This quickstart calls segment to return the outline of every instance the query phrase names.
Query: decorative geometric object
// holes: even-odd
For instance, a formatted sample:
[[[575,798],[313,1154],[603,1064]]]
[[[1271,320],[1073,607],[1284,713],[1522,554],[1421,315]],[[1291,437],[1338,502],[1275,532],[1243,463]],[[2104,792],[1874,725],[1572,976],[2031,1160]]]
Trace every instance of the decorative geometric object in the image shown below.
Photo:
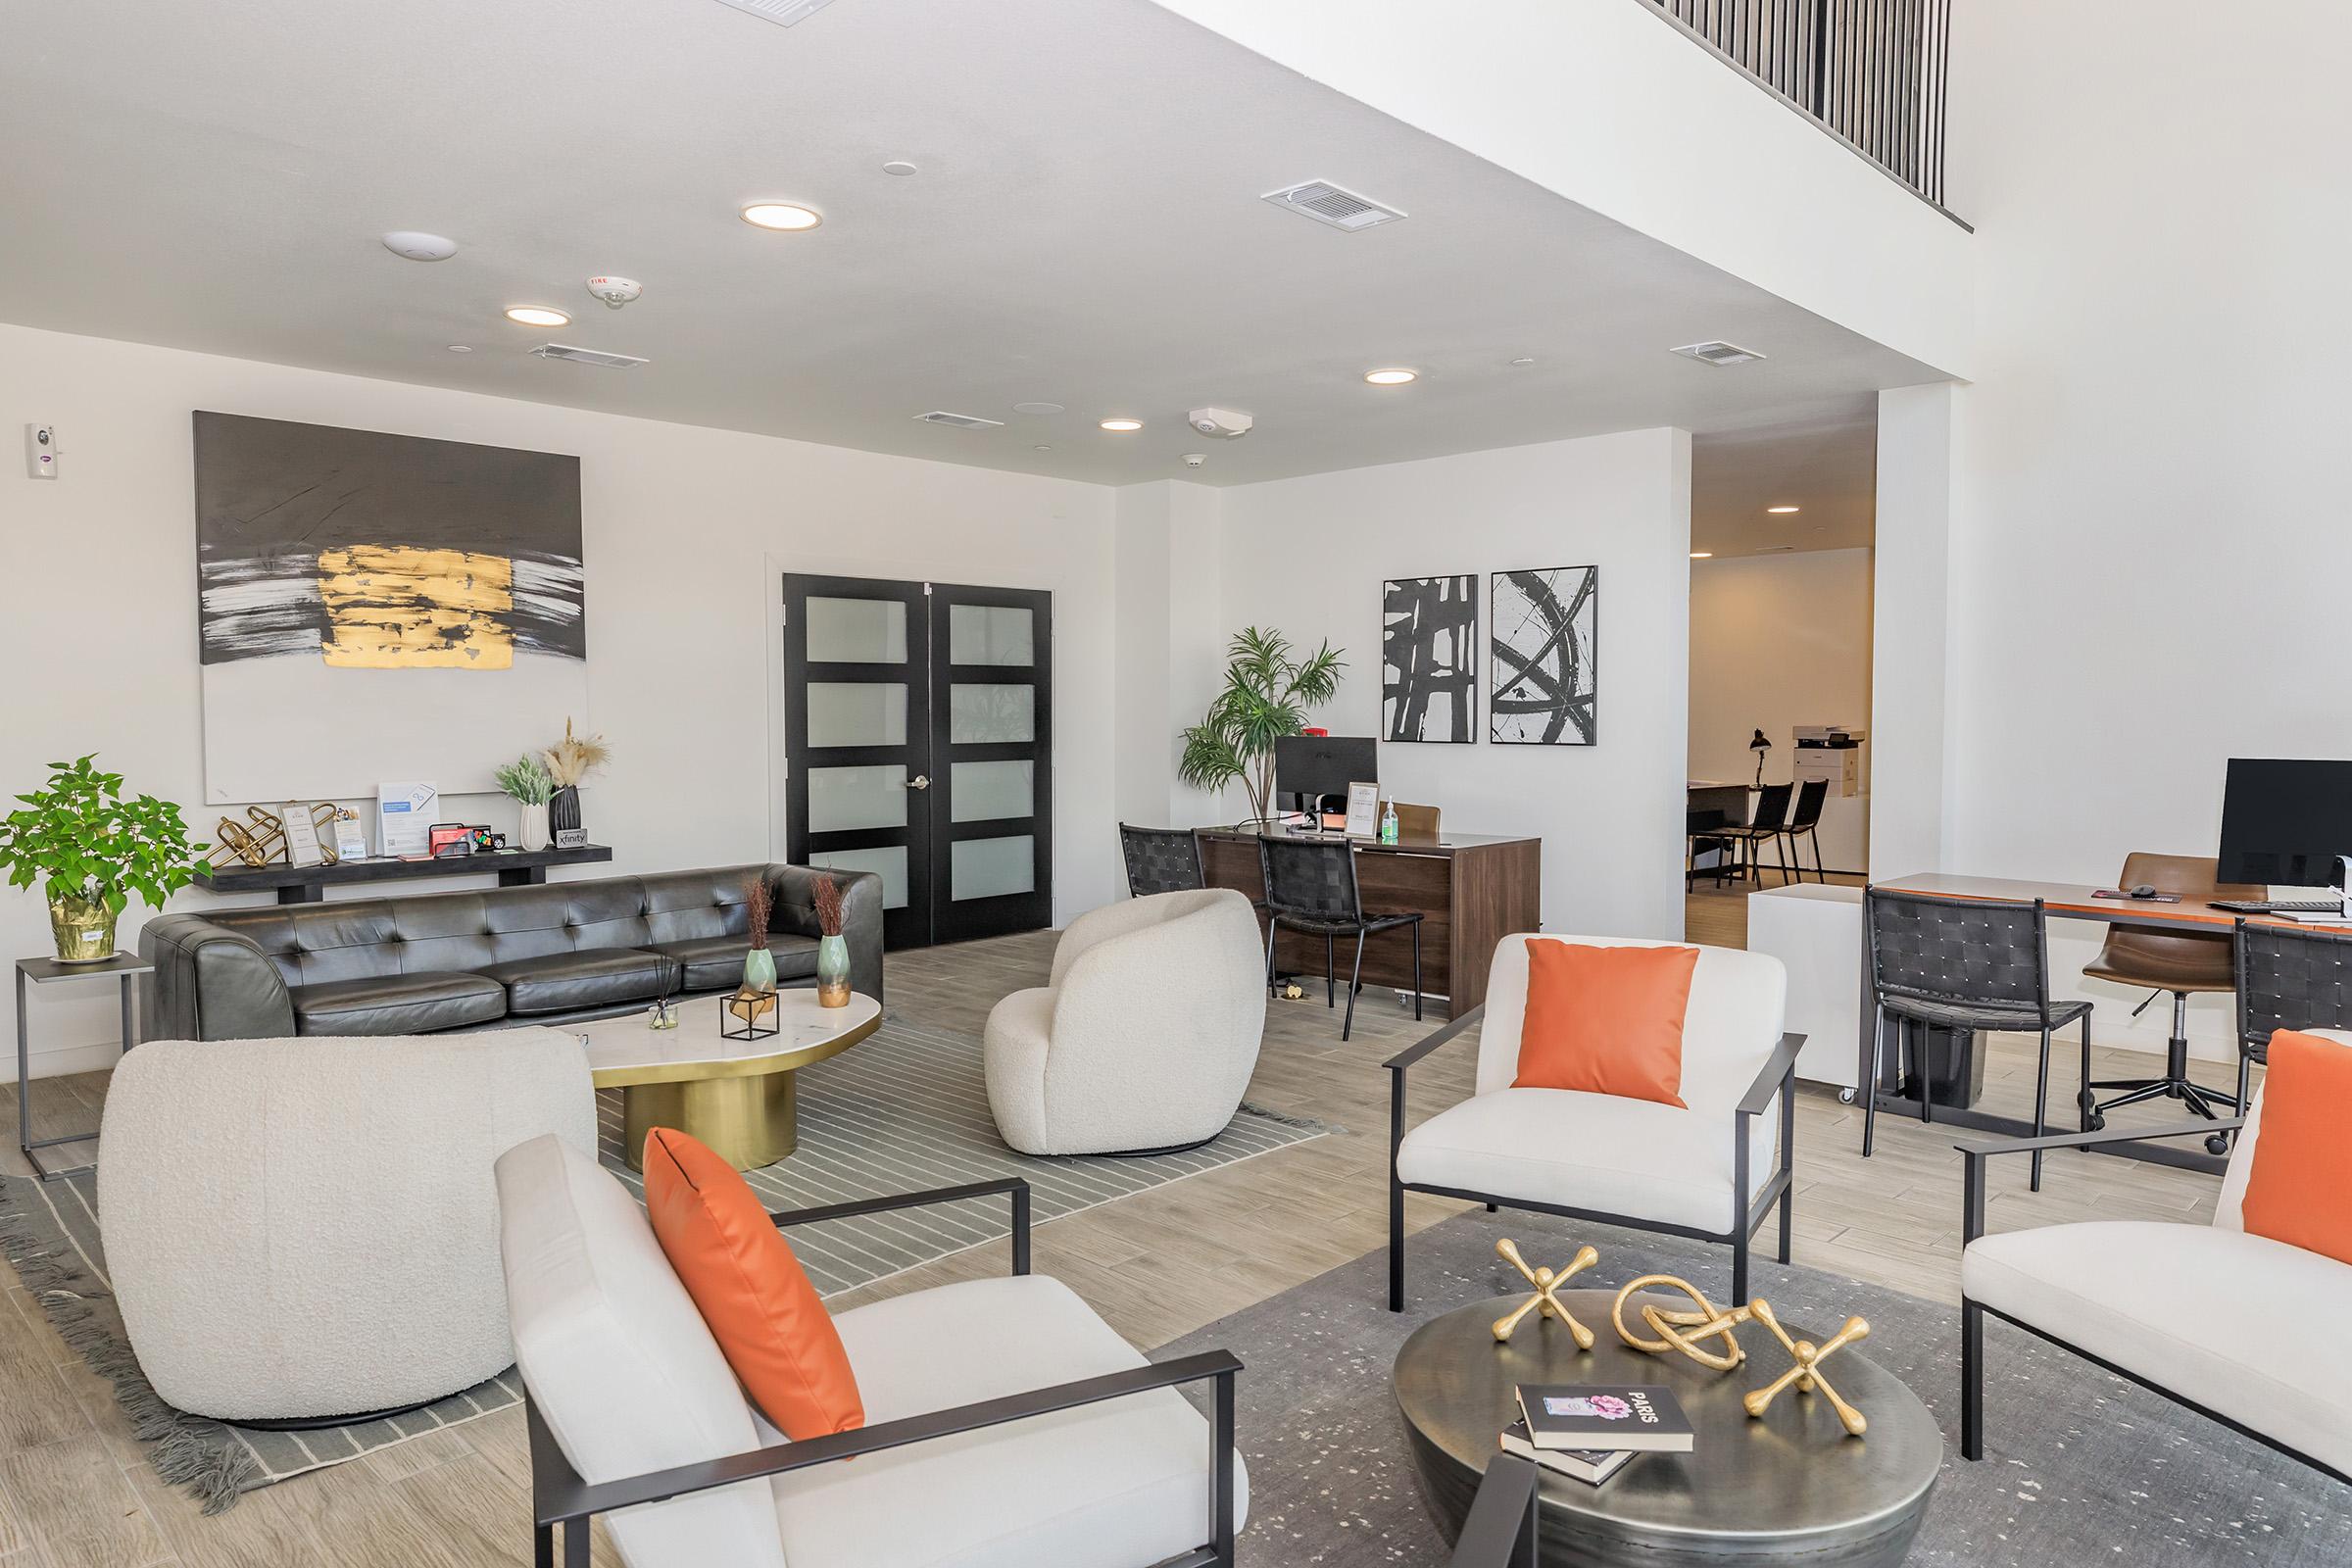
[[[1793,1358],[1795,1364],[1771,1384],[1747,1394],[1742,1400],[1749,1417],[1760,1417],[1780,1392],[1792,1386],[1801,1394],[1819,1392],[1830,1402],[1850,1436],[1862,1437],[1868,1428],[1865,1416],[1837,1393],[1820,1372],[1819,1363],[1841,1347],[1866,1338],[1871,1331],[1866,1319],[1850,1315],[1837,1335],[1818,1348],[1810,1342],[1793,1339],[1782,1326],[1764,1298],[1758,1298],[1748,1307],[1755,1320],[1763,1323]]]
[[[1493,1335],[1497,1342],[1507,1342],[1521,1321],[1532,1311],[1561,1321],[1582,1349],[1590,1349],[1594,1342],[1594,1333],[1574,1317],[1560,1301],[1556,1293],[1572,1277],[1597,1262],[1597,1250],[1590,1245],[1582,1247],[1564,1270],[1556,1272],[1547,1267],[1530,1267],[1513,1241],[1506,1238],[1496,1241],[1495,1252],[1519,1271],[1534,1289],[1534,1294],[1512,1311],[1493,1324]]]
[[[1744,1360],[1744,1352],[1732,1330],[1751,1316],[1748,1306],[1718,1309],[1693,1286],[1679,1277],[1657,1274],[1637,1277],[1620,1290],[1611,1307],[1611,1321],[1622,1342],[1633,1348],[1656,1355],[1675,1350],[1718,1371],[1728,1370]],[[1673,1310],[1644,1302],[1641,1316],[1656,1339],[1648,1340],[1636,1336],[1624,1325],[1622,1313],[1629,1297],[1647,1287],[1662,1287],[1678,1291],[1691,1300],[1696,1310]],[[1721,1352],[1701,1348],[1703,1342],[1720,1337],[1727,1348]]]
[[[1392,742],[1473,743],[1478,610],[1475,574],[1390,580],[1385,584],[1383,610],[1383,721],[1385,738]]]
[[[733,1040],[754,1040],[775,1036],[779,1031],[776,993],[772,990],[760,990],[747,986],[724,998],[720,1034],[723,1038]]]
[[[224,815],[216,825],[217,846],[207,859],[215,866],[225,865],[232,858],[247,867],[262,868],[286,857],[287,843],[283,817],[257,805],[246,808],[248,823],[240,823]]]
[[[1496,744],[1592,745],[1596,742],[1596,565],[1496,572],[1492,576],[1490,594],[1493,622],[1489,707],[1491,740]]]

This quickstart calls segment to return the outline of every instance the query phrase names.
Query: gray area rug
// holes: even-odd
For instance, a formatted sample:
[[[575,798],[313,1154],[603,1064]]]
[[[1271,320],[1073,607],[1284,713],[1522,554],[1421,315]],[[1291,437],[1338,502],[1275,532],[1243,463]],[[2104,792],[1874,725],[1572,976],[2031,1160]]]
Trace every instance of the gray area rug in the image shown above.
[[[770,1208],[802,1207],[1020,1174],[1032,1184],[1033,1220],[1039,1223],[1316,1137],[1326,1125],[1247,1104],[1218,1139],[1185,1153],[1150,1157],[1040,1159],[1017,1154],[1004,1144],[988,1111],[979,1040],[892,1018],[858,1048],[803,1071],[799,1089],[799,1149],[785,1161],[746,1174]],[[238,1494],[509,1407],[521,1397],[514,1370],[420,1410],[378,1421],[310,1433],[269,1433],[191,1416],[166,1405],[142,1376],[111,1297],[97,1212],[94,1169],[47,1182],[0,1175],[0,1249],[68,1345],[111,1383],[160,1477],[202,1497],[209,1512],[230,1505]],[[793,1228],[795,1251],[822,1295],[837,1294],[972,1247],[1002,1242],[1009,1233],[1009,1204],[998,1199]],[[621,1159],[619,1095],[599,1094],[601,1156],[634,1194],[643,1188]]]
[[[1986,1459],[1973,1464],[1958,1458],[1958,1308],[1813,1269],[1757,1261],[1751,1288],[1793,1322],[1833,1326],[1850,1312],[1868,1318],[1874,1332],[1857,1349],[1907,1383],[1944,1425],[1948,1456],[1909,1561],[1927,1568],[2031,1568],[2112,1563],[2136,1568],[2196,1568],[2240,1563],[2291,1568],[2352,1564],[2352,1490],[2002,1323],[1987,1320]],[[1678,1273],[1720,1302],[1730,1290],[1727,1249],[1535,1214],[1471,1212],[1445,1220],[1410,1243],[1407,1310],[1386,1311],[1386,1250],[1376,1251],[1158,1349],[1157,1360],[1223,1347],[1244,1360],[1237,1410],[1252,1498],[1239,1557],[1248,1568],[1388,1564],[1444,1565],[1449,1546],[1423,1501],[1391,1389],[1392,1363],[1411,1330],[1437,1314],[1478,1300],[1526,1295],[1526,1284],[1493,1252],[1497,1237],[1519,1240],[1531,1261],[1558,1261],[1589,1241],[1602,1255],[1575,1286],[1607,1289],[1645,1272]]]

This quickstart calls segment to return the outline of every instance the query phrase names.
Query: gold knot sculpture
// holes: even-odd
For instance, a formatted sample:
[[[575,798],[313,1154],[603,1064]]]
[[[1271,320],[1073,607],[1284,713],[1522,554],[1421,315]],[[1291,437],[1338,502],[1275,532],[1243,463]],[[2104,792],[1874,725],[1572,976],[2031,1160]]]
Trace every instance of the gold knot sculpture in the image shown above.
[[[1851,1315],[1838,1334],[1821,1346],[1793,1338],[1780,1322],[1766,1299],[1757,1297],[1744,1305],[1718,1308],[1686,1279],[1655,1273],[1636,1278],[1621,1289],[1612,1304],[1611,1323],[1621,1340],[1631,1348],[1652,1354],[1678,1352],[1717,1371],[1730,1371],[1747,1358],[1734,1332],[1739,1325],[1751,1321],[1762,1323],[1789,1354],[1794,1364],[1775,1381],[1743,1396],[1742,1406],[1751,1418],[1760,1418],[1780,1393],[1792,1387],[1800,1394],[1820,1393],[1833,1407],[1849,1435],[1859,1437],[1867,1431],[1867,1418],[1833,1388],[1820,1371],[1820,1363],[1838,1348],[1867,1337],[1871,1329],[1865,1319]],[[1692,1309],[1672,1309],[1644,1301],[1639,1317],[1654,1338],[1641,1337],[1627,1328],[1623,1309],[1635,1293],[1650,1286],[1677,1291],[1691,1300]],[[1706,1341],[1721,1339],[1723,1350],[1706,1349]]]
[[[1513,1241],[1505,1237],[1495,1243],[1495,1253],[1513,1265],[1534,1289],[1534,1294],[1511,1312],[1494,1322],[1492,1333],[1497,1342],[1507,1342],[1521,1321],[1532,1312],[1562,1321],[1582,1350],[1591,1350],[1595,1339],[1593,1332],[1575,1318],[1558,1298],[1557,1293],[1567,1280],[1598,1261],[1596,1249],[1589,1245],[1582,1247],[1565,1269],[1556,1272],[1548,1267],[1530,1267]]]
[[[1758,1298],[1749,1304],[1753,1319],[1763,1323],[1793,1358],[1795,1364],[1773,1383],[1744,1396],[1743,1405],[1750,1417],[1760,1417],[1780,1392],[1792,1386],[1801,1394],[1819,1392],[1833,1407],[1850,1436],[1863,1437],[1867,1428],[1866,1418],[1835,1390],[1821,1374],[1818,1363],[1842,1347],[1867,1337],[1871,1329],[1865,1319],[1850,1315],[1837,1335],[1819,1348],[1807,1341],[1793,1339],[1780,1323],[1765,1299]]]

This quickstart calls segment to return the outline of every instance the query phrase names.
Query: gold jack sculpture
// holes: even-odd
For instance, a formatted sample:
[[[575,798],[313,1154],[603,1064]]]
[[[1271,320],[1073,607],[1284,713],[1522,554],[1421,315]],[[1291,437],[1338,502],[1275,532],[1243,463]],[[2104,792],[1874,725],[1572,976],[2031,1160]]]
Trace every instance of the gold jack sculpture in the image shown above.
[[[1507,1342],[1519,1324],[1531,1311],[1562,1321],[1582,1350],[1592,1349],[1595,1334],[1571,1315],[1556,1295],[1565,1282],[1597,1261],[1597,1250],[1590,1245],[1582,1247],[1564,1270],[1556,1272],[1547,1267],[1530,1267],[1514,1242],[1507,1238],[1496,1241],[1495,1252],[1514,1266],[1534,1288],[1534,1294],[1514,1310],[1493,1324],[1493,1336],[1498,1342]]]
[[[1832,1405],[1850,1436],[1864,1436],[1868,1424],[1863,1414],[1840,1396],[1820,1373],[1819,1363],[1839,1348],[1867,1337],[1871,1329],[1865,1319],[1850,1315],[1838,1333],[1819,1348],[1810,1342],[1793,1339],[1778,1321],[1767,1301],[1760,1298],[1749,1303],[1753,1319],[1762,1322],[1791,1355],[1796,1363],[1772,1384],[1746,1394],[1742,1403],[1750,1417],[1760,1417],[1779,1393],[1792,1385],[1800,1395],[1819,1391]]]

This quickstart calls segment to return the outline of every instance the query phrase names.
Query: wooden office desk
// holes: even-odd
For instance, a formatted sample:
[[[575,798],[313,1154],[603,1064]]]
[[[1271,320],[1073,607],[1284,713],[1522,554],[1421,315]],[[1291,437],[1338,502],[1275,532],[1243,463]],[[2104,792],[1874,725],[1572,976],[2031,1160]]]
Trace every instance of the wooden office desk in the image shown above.
[[[2244,916],[2184,896],[2179,903],[2097,898],[2094,886],[1932,873],[1877,881],[1873,886],[1883,890],[1960,899],[2029,902],[2039,898],[2051,918],[2076,919],[2131,929],[2226,936],[2240,917],[2259,924],[2296,925],[2278,917]],[[2095,1152],[2216,1173],[2224,1170],[2225,1159],[2204,1152],[2194,1140],[2092,1146]],[[2033,1129],[2028,1121],[1957,1107],[1936,1106],[1932,1114],[1938,1122],[2006,1135],[2030,1135]],[[1862,1084],[1873,1084],[1874,1047],[1872,1024],[1875,1008],[1865,916],[1859,1058]],[[1881,1094],[1877,1106],[1882,1113],[1916,1114],[1917,1102]],[[2062,1109],[2053,1119],[2051,1131],[2063,1131],[2073,1124],[2072,1114]]]
[[[1361,905],[1367,913],[1421,911],[1423,992],[1447,998],[1446,1017],[1455,1017],[1483,1002],[1493,951],[1505,934],[1540,930],[1540,839],[1446,833],[1435,839],[1406,839],[1393,846],[1354,839]],[[1205,884],[1243,892],[1254,902],[1265,897],[1255,830],[1199,829]],[[1412,936],[1407,928],[1375,933],[1364,945],[1363,983],[1410,990],[1413,973]],[[1283,973],[1319,974],[1325,969],[1325,945],[1302,933],[1285,930],[1277,949],[1276,968]],[[1345,979],[1352,954],[1339,953],[1340,977]]]

